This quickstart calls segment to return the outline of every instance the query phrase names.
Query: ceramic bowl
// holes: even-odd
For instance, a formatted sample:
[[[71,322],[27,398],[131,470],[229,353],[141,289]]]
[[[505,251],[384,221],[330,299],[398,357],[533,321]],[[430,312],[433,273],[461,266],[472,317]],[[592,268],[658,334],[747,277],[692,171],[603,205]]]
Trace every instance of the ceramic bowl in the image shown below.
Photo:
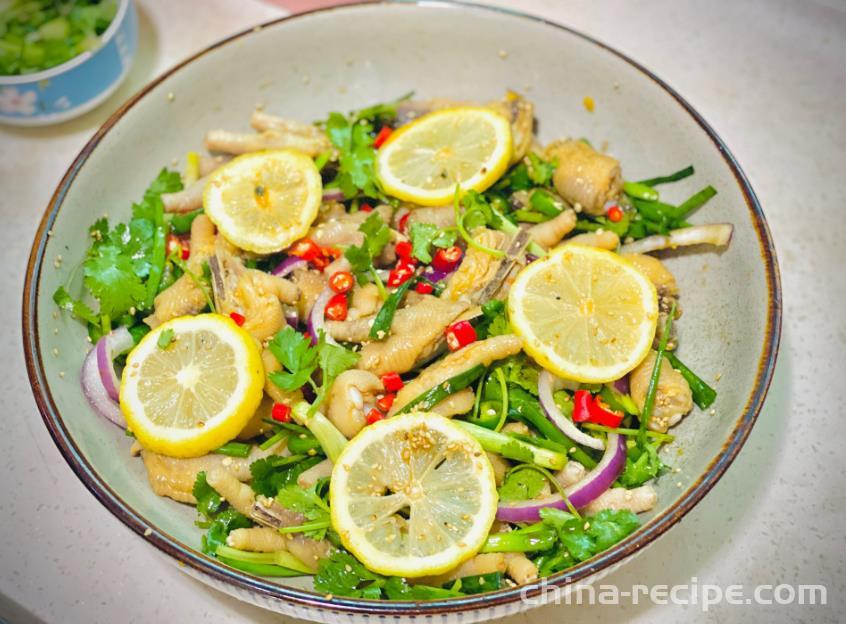
[[[119,0],[117,14],[102,36],[99,47],[81,54],[60,65],[36,73],[12,76],[0,76],[0,123],[23,126],[37,126],[59,123],[81,115],[97,106],[113,93],[128,74],[135,55],[137,43],[137,16],[133,0]]]
[[[509,88],[522,91],[535,102],[541,140],[566,136],[587,137],[597,145],[606,145],[621,160],[626,179],[640,179],[694,164],[696,176],[661,189],[670,200],[680,201],[708,183],[720,192],[692,221],[734,223],[735,235],[726,251],[669,254],[667,261],[680,283],[684,315],[677,325],[682,336],[680,356],[717,387],[719,395],[712,412],[694,411],[675,431],[677,439],[664,456],[682,472],[658,481],[659,502],[639,531],[598,556],[548,580],[561,587],[597,579],[661,536],[703,498],[740,451],[760,410],[773,371],[780,332],[780,287],[774,249],[761,208],[740,168],[715,132],[674,90],[632,60],[586,36],[544,20],[495,9],[441,2],[357,4],[283,19],[221,41],[157,79],[115,113],[77,157],[57,189],[36,236],[25,286],[23,329],[30,379],[43,419],[68,463],[93,494],[140,538],[178,562],[186,572],[234,596],[272,610],[315,621],[366,621],[375,617],[461,622],[497,619],[546,600],[540,587],[502,589],[492,593],[426,603],[397,603],[325,597],[312,591],[309,579],[269,580],[235,571],[202,554],[194,509],[153,495],[141,462],[128,457],[129,439],[86,406],[77,377],[86,347],[83,325],[57,312],[50,296],[59,285],[67,283],[87,249],[87,227],[102,213],[122,219],[160,168],[201,145],[204,132],[211,128],[248,129],[248,117],[256,105],[295,119],[316,120],[333,110],[350,110],[415,90],[419,97],[443,96],[482,101],[500,97]],[[586,95],[596,101],[591,113],[582,104]],[[361,36],[378,29],[379,36]]]

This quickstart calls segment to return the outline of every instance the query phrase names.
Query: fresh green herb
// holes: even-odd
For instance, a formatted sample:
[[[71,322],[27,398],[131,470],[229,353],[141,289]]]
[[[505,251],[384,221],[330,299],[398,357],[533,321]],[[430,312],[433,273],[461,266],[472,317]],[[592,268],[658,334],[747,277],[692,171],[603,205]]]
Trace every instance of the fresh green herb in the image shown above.
[[[322,484],[318,483],[306,490],[297,485],[289,485],[282,488],[277,493],[276,500],[282,507],[301,514],[313,523],[316,528],[311,530],[303,531],[304,536],[318,540],[323,539],[330,524],[330,507],[318,493],[318,489]]]
[[[529,526],[502,533],[495,533],[489,534],[487,540],[480,551],[484,553],[495,552],[535,552],[547,550],[553,547],[556,542],[556,531],[543,523],[536,523]]]
[[[453,201],[456,225],[459,233],[468,245],[492,256],[499,258],[504,257],[505,252],[499,249],[493,249],[479,243],[471,236],[470,232],[481,226],[489,226],[495,229],[502,225],[502,219],[492,211],[490,205],[484,196],[474,191],[468,191],[460,200],[460,189],[457,185]],[[462,213],[462,206],[466,209]]]
[[[189,269],[187,263],[176,254],[172,253],[167,260],[181,270],[183,274],[188,276],[195,285],[203,294],[210,312],[216,312],[215,308],[210,280],[210,276],[209,267],[207,262],[203,264],[203,273],[199,275]]]
[[[627,394],[623,394],[614,389],[611,384],[605,384],[600,391],[600,397],[611,409],[616,411],[634,415],[638,415],[640,411],[631,396]]]
[[[288,440],[288,448],[291,452],[299,454],[312,455],[316,452],[321,452],[321,446],[317,438],[310,434],[300,434],[290,436]]]
[[[240,528],[251,528],[253,524],[251,520],[233,508],[227,506],[225,509],[216,514],[213,520],[209,525],[207,533],[202,537],[202,548],[204,553],[211,555],[215,555],[219,547],[226,546],[226,538],[231,531]]]
[[[423,263],[428,264],[432,262],[431,248],[446,248],[454,245],[457,238],[457,232],[453,229],[441,229],[433,224],[416,222],[411,224],[409,231],[409,236],[412,243],[412,255]]]
[[[314,578],[314,589],[323,594],[360,598],[379,599],[382,593],[381,589],[385,581],[385,577],[370,571],[360,562],[347,552],[339,550],[332,553],[329,558],[320,559],[318,571]]]
[[[252,450],[252,445],[247,443],[232,441],[212,451],[213,454],[225,455],[227,456],[241,458],[247,458]]]
[[[660,176],[639,181],[639,183],[647,186],[652,187],[662,184],[675,182],[686,178],[694,174],[694,168],[692,165],[671,174],[664,176]]]
[[[685,219],[693,212],[699,208],[717,194],[716,189],[709,185],[695,194],[678,206],[676,217],[679,221]]]
[[[559,470],[568,462],[566,454],[542,448],[514,438],[514,437],[460,420],[454,420],[454,422],[464,429],[477,440],[486,451],[500,454],[508,458],[523,462],[536,464],[542,467]]]
[[[637,435],[627,440],[627,450],[625,466],[618,480],[621,485],[628,488],[638,487],[662,474],[666,467],[659,456],[658,450],[663,440],[652,441],[648,433],[641,438],[639,430]]]
[[[693,399],[699,408],[705,409],[711,406],[716,398],[717,392],[683,363],[678,358],[672,351],[666,351],[664,355],[674,369],[675,369],[684,377],[691,389]]]
[[[318,357],[318,363],[322,372],[322,384],[317,390],[316,397],[311,412],[315,411],[325,400],[332,385],[337,377],[346,370],[354,367],[360,358],[359,354],[346,349],[339,345],[326,342],[326,335],[321,329],[317,345]]]
[[[159,349],[164,350],[173,342],[174,338],[174,330],[171,328],[165,328],[160,334],[157,340],[157,345]]]
[[[400,414],[409,412],[415,409],[424,411],[429,409],[447,397],[469,386],[485,372],[485,367],[479,364],[440,383],[419,395],[404,406],[396,413]]]
[[[297,390],[307,383],[315,384],[311,378],[318,366],[319,354],[318,350],[313,347],[309,339],[289,326],[286,326],[274,336],[267,346],[270,351],[283,367],[280,371],[271,372],[268,376],[273,383],[283,390],[290,391]]]
[[[460,587],[460,592],[452,592],[459,594],[475,594],[493,591],[500,589],[506,585],[505,575],[501,572],[493,572],[491,573],[461,577],[456,584],[459,589]]]
[[[677,302],[673,301],[664,327],[658,347],[644,401],[644,406],[641,414],[639,418],[640,422],[639,428],[641,433],[640,438],[641,442],[645,442],[645,433],[652,414],[652,410],[656,396],[662,364],[662,360],[666,349],[671,330]]]
[[[522,471],[510,471],[507,475],[502,485],[499,489],[499,499],[502,501],[525,500],[536,498],[543,488],[546,479],[544,475],[536,471],[524,470]]]
[[[551,193],[543,189],[535,189],[530,196],[530,204],[531,208],[547,217],[552,218],[558,216],[562,211],[565,206],[556,200]]]
[[[385,290],[374,269],[373,262],[374,258],[378,257],[391,238],[390,229],[377,212],[373,212],[359,227],[359,231],[364,234],[364,242],[359,246],[351,246],[347,248],[344,254],[361,284],[372,278],[380,288],[380,293]]]
[[[92,325],[98,325],[100,320],[96,313],[86,304],[80,300],[74,300],[63,286],[60,286],[55,292],[53,296],[53,300],[59,308],[70,313],[75,317],[84,321]]]
[[[609,548],[637,529],[641,525],[636,515],[628,510],[604,510],[592,516],[582,519],[562,510],[550,507],[539,511],[542,523],[556,532],[558,539],[558,545],[553,551],[545,555],[539,566],[539,574],[545,576],[570,567],[595,555]]]
[[[375,317],[369,333],[370,337],[376,340],[381,340],[385,338],[390,334],[390,330],[396,311],[405,295],[416,280],[412,277],[401,284],[394,292],[389,295],[380,308]]]
[[[587,422],[580,425],[588,430],[607,433],[616,433],[624,436],[631,437],[639,435],[639,430],[630,428],[610,427],[593,423]],[[665,433],[647,430],[645,436],[658,440],[662,443],[668,443],[675,440],[675,436]]]
[[[323,401],[325,393],[323,389],[329,387],[333,380],[327,381],[327,377],[324,372],[324,384],[318,393],[318,397],[312,406],[304,401],[297,403],[292,410],[292,417],[299,423],[307,427],[314,437],[318,440],[323,451],[330,460],[337,462],[340,455],[347,443],[347,439],[330,420],[318,411],[318,407]]]
[[[263,569],[263,576],[291,576],[310,575],[312,570],[288,551],[262,552],[252,552],[236,549],[222,544],[216,548],[216,555],[228,564],[241,569],[246,569],[232,562],[251,564],[255,567],[257,563],[261,568],[253,567],[250,571]]]
[[[10,0],[3,3],[0,12],[0,75],[7,76],[33,73],[62,64],[87,51],[96,49],[101,43],[100,38],[116,15],[119,3],[114,0],[57,2],[52,0]]]
[[[206,482],[206,473],[202,471],[197,474],[192,490],[192,494],[196,501],[196,507],[198,514],[206,520],[198,520],[197,525],[201,527],[208,527],[220,511],[224,503],[220,495]]]
[[[554,172],[558,165],[557,160],[546,161],[534,152],[530,152],[525,158],[511,168],[495,186],[495,190],[508,194],[522,190],[528,190],[534,187],[545,187],[551,183]]]
[[[623,190],[628,196],[649,201],[657,201],[659,197],[658,191],[643,183],[633,182],[624,182],[623,186]]]
[[[314,586],[316,591],[337,596],[375,599],[386,598],[392,600],[428,600],[462,596],[462,592],[451,589],[438,588],[419,584],[410,585],[405,578],[397,577],[385,577],[369,570],[350,554],[342,550],[338,550],[319,562],[319,569],[314,578]]]
[[[480,340],[484,339],[488,337],[513,333],[508,320],[507,312],[505,302],[501,300],[493,299],[486,302],[481,306],[482,316],[475,324],[475,329]]]
[[[326,121],[322,122],[328,137],[338,153],[337,173],[334,179],[327,184],[327,188],[340,188],[348,200],[361,194],[370,198],[387,199],[379,188],[375,172],[375,150],[373,146],[376,130],[392,120],[396,115],[396,105],[411,95],[407,94],[393,102],[381,103],[346,115],[336,112],[331,113]]]
[[[189,233],[193,222],[200,214],[203,214],[203,209],[201,208],[191,212],[180,214],[174,214],[170,219],[170,226],[173,233],[178,234],[185,234]]]
[[[255,493],[270,497],[275,497],[279,490],[287,486],[296,484],[300,474],[322,461],[322,457],[306,457],[302,455],[289,456],[291,457],[272,456],[256,460],[249,466],[252,477],[250,484]]]

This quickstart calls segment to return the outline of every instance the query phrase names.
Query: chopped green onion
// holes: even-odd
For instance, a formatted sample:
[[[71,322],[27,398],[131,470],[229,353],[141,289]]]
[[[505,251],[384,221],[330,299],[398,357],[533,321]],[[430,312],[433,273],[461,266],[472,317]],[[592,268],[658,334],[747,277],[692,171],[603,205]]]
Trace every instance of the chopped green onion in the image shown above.
[[[537,189],[530,195],[530,204],[533,209],[551,218],[559,215],[562,211],[562,206],[558,204],[550,193],[542,189]]]
[[[616,433],[620,435],[631,437],[632,436],[638,436],[640,433],[639,429],[621,428],[616,428],[599,425],[592,423],[582,423],[582,427],[589,430],[608,433]],[[674,435],[648,430],[644,433],[648,436],[665,443],[669,443],[675,440]]]
[[[413,283],[416,281],[414,277],[411,277],[404,282],[392,293],[386,299],[377,314],[370,329],[370,337],[377,340],[381,340],[385,338],[389,335],[393,319],[401,301]]]
[[[278,532],[284,534],[296,533],[326,529],[331,527],[331,522],[328,520],[324,520],[320,521],[316,521],[305,523],[301,525],[276,528]]]
[[[505,374],[501,367],[497,367],[495,370],[495,374],[499,383],[501,392],[501,408],[500,417],[494,431],[498,432],[501,430],[505,423],[508,413],[509,394]]]
[[[479,364],[440,383],[424,392],[408,403],[396,413],[400,414],[409,412],[414,409],[423,410],[427,410],[436,405],[449,396],[469,386],[480,376],[485,372],[485,365]]]
[[[311,574],[312,570],[288,551],[279,551],[267,553],[258,553],[241,550],[222,545],[217,547],[216,554],[227,559],[241,562],[268,565],[278,566],[304,574]]]
[[[500,454],[504,457],[526,462],[531,462],[543,467],[555,470],[559,470],[565,466],[567,461],[566,454],[553,451],[518,440],[511,436],[460,420],[452,421],[463,428],[478,441],[485,450]]]
[[[456,185],[456,191],[454,197],[454,208],[456,225],[459,233],[468,245],[492,256],[498,258],[505,257],[505,252],[501,250],[490,248],[477,242],[467,231],[463,224],[464,215],[461,211],[459,197],[460,187]]]
[[[706,409],[712,405],[717,396],[717,392],[679,360],[677,356],[672,352],[668,351],[665,355],[672,367],[678,371],[684,378],[687,382],[691,389],[693,401],[702,409]]]
[[[555,544],[557,537],[554,529],[542,523],[536,523],[526,527],[502,533],[495,533],[489,534],[485,543],[480,550],[481,553],[502,552],[533,552],[547,550]]]
[[[678,206],[676,213],[676,219],[685,219],[693,212],[699,208],[717,194],[716,188],[709,185],[695,194]]]
[[[212,453],[227,456],[241,458],[247,458],[251,452],[252,446],[251,444],[234,441],[232,441],[212,451]]]
[[[296,404],[292,411],[292,417],[300,424],[308,428],[317,440],[328,458],[336,462],[347,442],[347,438],[319,411],[310,412],[312,407],[304,400]]]
[[[289,435],[289,432],[283,429],[281,429],[273,435],[267,439],[259,445],[260,450],[267,450],[271,448],[280,442]]]
[[[664,176],[660,176],[639,181],[639,183],[648,186],[653,187],[657,185],[679,181],[693,175],[694,173],[694,168],[692,165],[671,174]]]
[[[642,199],[650,201],[656,201],[660,198],[658,192],[653,188],[645,184],[636,182],[624,182],[623,187],[623,191],[630,197]]]
[[[673,300],[657,351],[655,360],[644,402],[644,406],[640,416],[639,433],[639,437],[642,442],[645,442],[646,432],[654,403],[660,375],[662,360],[665,352],[671,329],[677,303]]]

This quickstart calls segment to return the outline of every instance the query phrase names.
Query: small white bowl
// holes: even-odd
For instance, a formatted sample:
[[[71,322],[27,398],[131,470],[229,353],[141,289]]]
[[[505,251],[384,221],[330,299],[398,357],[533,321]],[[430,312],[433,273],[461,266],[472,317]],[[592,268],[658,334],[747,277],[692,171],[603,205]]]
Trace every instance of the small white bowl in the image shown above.
[[[93,50],[87,51],[60,65],[36,73],[10,76],[0,76],[0,123],[22,126],[35,126],[59,123],[78,116],[96,107],[114,92],[127,75],[131,67],[137,47],[137,17],[133,0],[120,0],[115,17],[101,37],[100,45]]]

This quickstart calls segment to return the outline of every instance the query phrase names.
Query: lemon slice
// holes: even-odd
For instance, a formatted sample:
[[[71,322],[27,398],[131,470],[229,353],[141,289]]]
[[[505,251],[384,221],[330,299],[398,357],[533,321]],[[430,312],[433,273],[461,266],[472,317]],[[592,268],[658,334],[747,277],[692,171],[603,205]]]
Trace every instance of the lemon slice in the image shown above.
[[[524,349],[543,366],[561,377],[585,383],[601,383],[618,379],[633,369],[646,357],[654,338],[658,314],[657,292],[651,282],[629,262],[613,252],[579,245],[569,244],[558,248],[542,259],[530,264],[518,274],[509,292],[508,305],[511,324],[524,341]]]
[[[496,514],[497,494],[492,467],[480,445],[457,425],[440,415],[429,413],[411,413],[380,421],[367,427],[348,443],[334,467],[330,484],[332,523],[344,546],[370,569],[383,574],[417,577],[444,572],[455,567],[476,553],[484,543]]]
[[[421,205],[436,206],[451,202],[457,185],[463,190],[485,191],[506,171],[512,152],[512,139],[509,121],[494,110],[478,107],[461,107],[441,110],[425,115],[394,132],[377,153],[377,170],[380,183],[386,192],[400,199]]]
[[[264,371],[258,346],[252,337],[227,317],[215,313],[176,318],[159,326],[146,335],[128,356],[120,387],[120,405],[131,431],[144,448],[173,457],[190,457],[201,456],[235,438],[250,419],[261,401],[264,378]]]
[[[206,214],[227,240],[239,248],[261,254],[277,253],[305,235],[317,215],[322,197],[322,184],[319,172],[312,159],[298,151],[282,149],[240,155],[211,174],[204,190],[203,203]]]

